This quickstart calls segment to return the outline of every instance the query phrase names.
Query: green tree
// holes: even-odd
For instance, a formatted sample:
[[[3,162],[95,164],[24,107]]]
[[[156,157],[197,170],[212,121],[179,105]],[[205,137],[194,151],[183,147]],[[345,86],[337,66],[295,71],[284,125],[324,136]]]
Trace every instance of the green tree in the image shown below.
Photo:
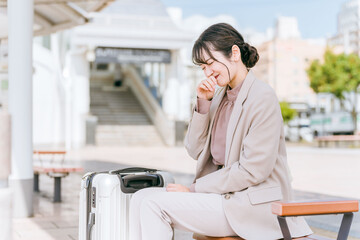
[[[280,102],[280,106],[283,119],[284,123],[286,124],[296,116],[297,114],[296,110],[292,109],[287,102]]]
[[[354,132],[358,131],[357,130],[357,91],[360,84],[360,57],[354,54],[334,54],[331,50],[327,49],[324,55],[324,60],[322,63],[318,60],[312,61],[307,71],[310,81],[310,87],[317,93],[332,93],[338,100],[339,98],[343,110],[350,112],[354,126]],[[346,101],[349,104],[345,104]]]

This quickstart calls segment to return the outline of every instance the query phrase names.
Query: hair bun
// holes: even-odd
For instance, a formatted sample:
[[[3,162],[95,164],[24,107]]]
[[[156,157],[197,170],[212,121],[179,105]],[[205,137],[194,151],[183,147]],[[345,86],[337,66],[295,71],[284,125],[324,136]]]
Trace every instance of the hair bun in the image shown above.
[[[257,63],[259,59],[259,55],[256,48],[244,42],[245,43],[242,43],[240,47],[241,53],[241,57],[244,64],[247,68],[252,68]]]

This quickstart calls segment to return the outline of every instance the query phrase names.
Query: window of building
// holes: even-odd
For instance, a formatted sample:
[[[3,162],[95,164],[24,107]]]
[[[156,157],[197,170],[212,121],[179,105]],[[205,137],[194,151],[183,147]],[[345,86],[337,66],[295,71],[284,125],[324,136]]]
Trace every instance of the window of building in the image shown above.
[[[50,35],[45,35],[47,36],[43,36],[42,39],[42,46],[50,50],[51,48],[51,39]]]

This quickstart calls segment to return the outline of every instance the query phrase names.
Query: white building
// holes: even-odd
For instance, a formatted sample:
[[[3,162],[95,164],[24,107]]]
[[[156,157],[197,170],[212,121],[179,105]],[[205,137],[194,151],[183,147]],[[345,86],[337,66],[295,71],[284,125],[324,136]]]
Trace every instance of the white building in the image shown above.
[[[337,25],[337,34],[328,40],[328,45],[336,47],[340,47],[340,50],[346,53],[354,53],[359,54],[360,52],[360,0],[352,0],[343,4],[338,14]]]
[[[113,3],[101,12],[87,14],[90,23],[72,30],[57,33],[35,39],[33,49],[33,136],[34,146],[64,146],[68,149],[77,148],[85,145],[88,132],[87,123],[91,122],[96,114],[91,106],[98,104],[91,101],[98,96],[92,98],[90,88],[100,79],[105,98],[109,98],[116,91],[120,96],[123,91],[130,89],[135,96],[135,101],[139,102],[145,113],[128,121],[137,122],[144,114],[148,121],[143,128],[138,125],[117,127],[112,125],[110,131],[115,134],[117,139],[109,139],[115,141],[133,132],[139,140],[146,135],[158,135],[162,142],[171,145],[175,144],[176,123],[189,121],[191,111],[190,82],[186,77],[188,75],[185,65],[185,48],[192,44],[193,35],[179,28],[169,16],[164,5],[159,0],[141,1],[121,0]],[[7,46],[1,43],[0,80],[0,103],[7,109],[7,66],[3,48]],[[117,51],[118,57],[105,56],[100,63],[97,49],[107,53]],[[114,112],[113,116],[96,116],[99,122],[104,119],[127,118]],[[115,78],[125,78],[124,87],[118,88],[113,86]],[[109,136],[109,127],[101,134]],[[116,105],[117,100],[108,104]],[[106,71],[101,69],[106,65]]]
[[[298,27],[298,23],[296,17],[288,17],[282,16],[277,18],[275,30],[275,36],[278,38],[283,40],[288,39],[298,39],[301,37],[300,32]]]
[[[91,14],[92,19],[91,23],[74,29],[71,41],[72,51],[81,53],[81,60],[78,55],[78,64],[91,65],[91,69],[84,69],[83,75],[88,80],[83,82],[79,89],[88,89],[98,84],[108,88],[113,87],[104,81],[109,78],[117,78],[120,71],[124,81],[124,87],[128,87],[140,103],[150,121],[165,143],[173,146],[175,139],[175,122],[189,120],[191,108],[190,103],[190,82],[186,77],[185,58],[185,48],[191,43],[192,35],[178,27],[171,19],[161,1],[157,0],[139,1],[124,0],[115,2],[110,6],[99,13]],[[97,103],[92,96],[90,101],[83,98],[78,100],[84,102],[79,105],[87,106],[87,109],[83,109],[83,114],[87,112],[97,116],[102,129],[106,128],[101,134],[107,131],[115,132],[112,142],[120,142],[124,135],[129,135],[130,131],[139,133],[138,139],[149,131],[149,127],[136,126],[134,130],[126,130],[124,126],[106,121],[101,109],[94,107]],[[77,71],[73,64],[68,64],[65,70],[70,73]],[[99,67],[105,67],[105,70],[100,70]],[[93,95],[100,94],[94,91]],[[126,118],[119,115],[118,118]],[[132,129],[129,123],[128,129]],[[123,93],[119,92],[118,97]],[[112,116],[107,116],[109,120]]]

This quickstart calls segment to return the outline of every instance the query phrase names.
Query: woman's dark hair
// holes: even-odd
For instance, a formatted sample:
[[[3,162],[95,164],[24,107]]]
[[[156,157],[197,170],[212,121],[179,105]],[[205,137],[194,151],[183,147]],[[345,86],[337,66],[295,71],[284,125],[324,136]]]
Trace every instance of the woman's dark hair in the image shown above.
[[[206,60],[209,59],[204,59],[203,52],[204,51],[213,59],[217,61],[217,59],[211,54],[210,50],[221,51],[226,57],[230,58],[232,53],[232,46],[237,45],[241,52],[241,59],[245,66],[248,68],[254,67],[259,59],[259,56],[256,48],[244,42],[242,35],[234,28],[230,25],[225,23],[219,23],[211,26],[206,29],[199,37],[196,41],[193,47],[192,54],[192,59],[195,65],[207,64]]]

